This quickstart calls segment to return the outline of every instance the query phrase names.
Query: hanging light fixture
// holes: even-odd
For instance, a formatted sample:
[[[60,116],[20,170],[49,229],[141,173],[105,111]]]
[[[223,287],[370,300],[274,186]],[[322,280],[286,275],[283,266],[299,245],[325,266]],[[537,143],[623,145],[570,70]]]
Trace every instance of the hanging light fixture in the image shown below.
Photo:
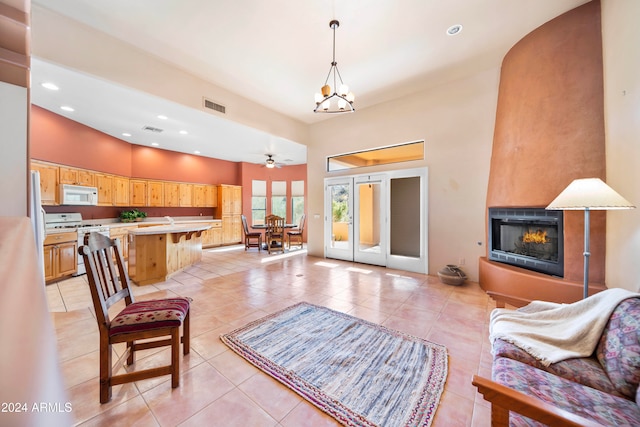
[[[313,112],[320,113],[341,113],[354,112],[353,102],[355,98],[354,94],[350,92],[348,87],[342,80],[335,58],[335,31],[339,24],[338,20],[333,20],[328,24],[333,30],[333,60],[324,85],[321,89],[321,93],[315,93],[315,100],[316,106]],[[333,92],[329,84],[331,77],[333,80]]]

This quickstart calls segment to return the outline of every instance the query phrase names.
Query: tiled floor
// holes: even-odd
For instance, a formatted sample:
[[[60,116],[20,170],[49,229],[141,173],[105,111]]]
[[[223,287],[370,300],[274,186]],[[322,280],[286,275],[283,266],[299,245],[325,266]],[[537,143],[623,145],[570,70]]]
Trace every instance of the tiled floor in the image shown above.
[[[432,426],[490,426],[490,408],[471,384],[472,374],[490,375],[491,358],[488,340],[488,317],[495,305],[474,282],[459,287],[440,284],[436,277],[365,265],[311,257],[301,250],[272,256],[252,249],[246,253],[241,246],[205,251],[201,263],[163,283],[134,288],[138,300],[180,295],[193,297],[191,353],[185,357],[181,355],[181,382],[179,388],[171,389],[168,376],[114,387],[112,401],[101,406],[98,395],[98,332],[85,275],[47,286],[48,303],[56,330],[60,361],[76,424],[87,426],[101,425],[152,426],[322,426],[337,425],[334,420],[229,350],[219,339],[220,335],[270,313],[300,301],[319,304],[445,345],[449,353],[449,370],[446,386]],[[135,362],[138,367],[169,360],[168,350],[150,351]]]

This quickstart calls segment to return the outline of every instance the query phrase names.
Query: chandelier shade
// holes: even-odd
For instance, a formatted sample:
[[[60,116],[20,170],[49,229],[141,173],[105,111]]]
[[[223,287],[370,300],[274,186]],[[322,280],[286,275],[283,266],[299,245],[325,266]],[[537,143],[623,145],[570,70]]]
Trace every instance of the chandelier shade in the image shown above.
[[[353,93],[349,91],[348,87],[343,81],[337,66],[335,58],[335,31],[339,24],[338,20],[333,20],[328,24],[333,31],[333,58],[329,72],[320,92],[315,94],[315,104],[314,113],[346,113],[355,111],[353,104],[355,97]],[[333,87],[329,84],[333,82]]]

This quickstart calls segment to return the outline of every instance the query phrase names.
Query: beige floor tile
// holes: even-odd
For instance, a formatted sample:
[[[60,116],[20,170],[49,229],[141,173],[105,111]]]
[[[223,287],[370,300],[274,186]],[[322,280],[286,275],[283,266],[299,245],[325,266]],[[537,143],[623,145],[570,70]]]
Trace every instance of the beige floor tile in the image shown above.
[[[338,425],[333,419],[272,378],[257,369],[226,347],[218,337],[248,323],[302,301],[311,302],[447,346],[449,354],[449,371],[444,393],[433,426],[486,426],[490,417],[489,406],[470,383],[473,373],[490,376],[491,358],[488,336],[489,313],[496,306],[475,283],[454,286],[444,285],[435,277],[389,269],[307,256],[303,251],[275,255],[235,247],[204,251],[202,262],[162,283],[132,288],[136,300],[183,296],[192,296],[191,319],[191,355],[181,357],[181,380],[178,389],[171,389],[169,375],[114,387],[112,401],[102,406],[99,402],[98,377],[98,330],[85,275],[48,285],[46,293],[57,338],[61,369],[73,408],[74,421],[83,425],[206,425],[309,426]],[[135,368],[149,367],[169,362],[168,348],[143,351],[138,357]],[[124,350],[124,345],[116,345],[114,359]]]

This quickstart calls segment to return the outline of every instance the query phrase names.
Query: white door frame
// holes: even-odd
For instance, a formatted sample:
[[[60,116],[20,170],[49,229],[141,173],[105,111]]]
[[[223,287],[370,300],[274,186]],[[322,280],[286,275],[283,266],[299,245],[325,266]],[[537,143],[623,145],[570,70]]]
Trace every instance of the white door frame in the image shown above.
[[[324,257],[381,265],[391,268],[421,273],[428,273],[428,168],[422,168],[388,171],[372,174],[365,174],[344,176],[332,178],[325,178],[325,226]],[[420,178],[419,195],[419,222],[416,226],[415,232],[419,234],[419,252],[414,256],[401,255],[392,253],[391,244],[391,224],[392,218],[391,195],[391,181],[397,178]],[[354,222],[358,220],[356,216],[357,212],[354,208],[354,202],[356,198],[356,183],[363,183],[369,180],[381,180],[383,191],[381,204],[384,210],[381,214],[381,221],[383,241],[385,247],[384,256],[369,258],[361,253],[356,258],[354,246],[357,242],[354,228]],[[349,232],[347,245],[335,245],[332,239],[332,216],[331,195],[328,188],[332,185],[349,185]]]

